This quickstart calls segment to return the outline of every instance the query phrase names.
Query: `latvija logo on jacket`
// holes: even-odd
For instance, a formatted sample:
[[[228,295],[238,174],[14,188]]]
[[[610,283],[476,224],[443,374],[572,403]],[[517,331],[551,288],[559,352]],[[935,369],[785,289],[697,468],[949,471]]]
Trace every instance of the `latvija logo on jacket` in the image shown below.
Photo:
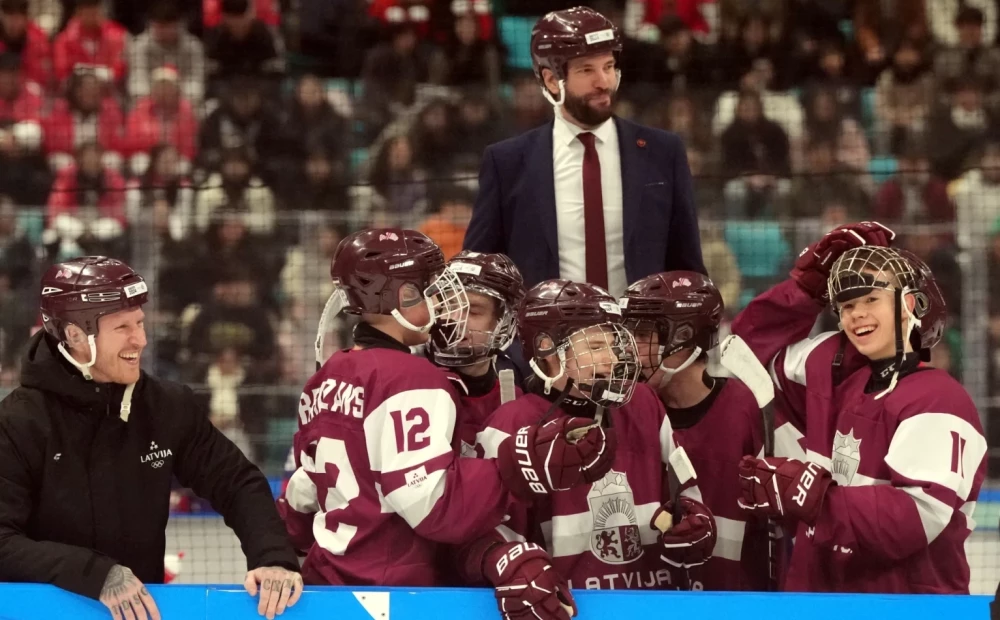
[[[149,453],[141,457],[140,462],[143,463],[149,463],[151,467],[156,468],[162,467],[166,458],[174,456],[172,452],[169,448],[161,449],[155,441],[151,441],[149,449]]]

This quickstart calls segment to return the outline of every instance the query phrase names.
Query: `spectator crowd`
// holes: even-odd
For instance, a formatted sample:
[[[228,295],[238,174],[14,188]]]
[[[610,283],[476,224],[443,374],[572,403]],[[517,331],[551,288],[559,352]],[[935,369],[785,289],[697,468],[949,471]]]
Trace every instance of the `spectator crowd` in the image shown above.
[[[259,459],[278,458],[249,439],[275,431],[274,411],[293,413],[298,389],[312,370],[312,338],[330,288],[328,266],[340,237],[362,227],[392,223],[424,230],[451,256],[459,251],[475,198],[480,157],[486,145],[542,124],[552,118],[527,57],[530,28],[539,15],[577,3],[554,0],[245,0],[0,0],[0,387],[16,384],[20,349],[37,323],[37,277],[51,262],[86,253],[121,257],[151,276],[151,351],[157,374],[204,386],[213,420]],[[803,242],[840,223],[872,218],[901,230],[901,244],[925,258],[936,272],[955,320],[935,359],[961,377],[962,251],[977,246],[987,258],[991,282],[1000,274],[1000,1],[984,0],[605,0],[588,4],[614,18],[626,35],[616,113],[681,135],[695,180],[706,267],[724,295],[729,316],[785,274]],[[991,287],[987,296],[991,351],[1000,343],[1000,287]],[[284,385],[291,393],[253,388]],[[1000,356],[986,362],[993,378]]]

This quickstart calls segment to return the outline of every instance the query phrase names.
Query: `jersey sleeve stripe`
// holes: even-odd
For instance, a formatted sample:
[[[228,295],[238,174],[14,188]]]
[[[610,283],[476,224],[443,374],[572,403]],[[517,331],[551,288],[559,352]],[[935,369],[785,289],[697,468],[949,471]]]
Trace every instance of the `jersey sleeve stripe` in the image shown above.
[[[519,534],[509,527],[501,524],[496,527],[496,530],[503,539],[508,542],[526,542],[526,538]]]
[[[499,447],[511,434],[491,427],[487,427],[476,435],[476,443],[484,449],[484,458],[489,459],[493,459],[497,458]]]
[[[286,487],[285,494],[285,499],[289,507],[296,512],[308,514],[316,512],[320,509],[318,501],[318,495],[316,486],[303,469],[299,467],[290,478]]]
[[[735,561],[741,560],[746,527],[746,522],[722,517],[716,515],[715,519],[717,527],[717,541],[713,551],[713,557],[717,557]]]
[[[415,486],[402,486],[386,494],[385,499],[404,520],[413,528],[418,527],[433,510],[445,491],[446,470],[440,469],[433,472],[427,473],[420,484]]]
[[[922,413],[901,421],[894,434],[885,461],[897,473],[906,478],[920,482],[929,482],[948,489],[957,495],[963,502],[969,499],[976,473],[986,453],[987,445],[985,437],[967,421],[955,415],[947,413]]]
[[[813,338],[806,339],[791,345],[784,350],[785,355],[783,369],[784,377],[789,380],[802,386],[806,386],[806,371],[808,358],[815,349],[829,338],[835,336],[840,332],[825,332]]]
[[[923,529],[929,543],[933,542],[949,524],[952,518],[954,511],[950,506],[932,496],[920,487],[896,487],[911,496],[917,508]]]

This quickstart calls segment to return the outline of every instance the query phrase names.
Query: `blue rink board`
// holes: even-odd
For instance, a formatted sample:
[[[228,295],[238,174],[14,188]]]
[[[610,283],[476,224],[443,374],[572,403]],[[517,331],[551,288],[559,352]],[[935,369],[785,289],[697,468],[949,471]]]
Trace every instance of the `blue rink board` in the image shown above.
[[[989,596],[910,596],[827,594],[699,593],[683,592],[575,591],[580,618],[625,620],[684,616],[733,619],[758,618],[880,620],[926,618],[951,618],[973,620],[989,618]],[[327,620],[389,620],[499,618],[492,592],[486,589],[398,589],[309,587],[297,605],[281,616],[290,620],[312,618]],[[150,586],[164,620],[232,620],[257,618],[256,603],[239,586]],[[33,620],[47,618],[90,620],[108,620],[110,614],[100,603],[44,585],[0,584],[0,620]]]

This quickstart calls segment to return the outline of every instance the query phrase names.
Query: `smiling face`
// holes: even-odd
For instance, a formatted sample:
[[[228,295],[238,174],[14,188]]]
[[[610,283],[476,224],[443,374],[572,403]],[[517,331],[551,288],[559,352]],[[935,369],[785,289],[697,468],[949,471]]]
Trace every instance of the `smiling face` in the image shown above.
[[[842,327],[848,338],[858,351],[873,361],[891,358],[896,354],[896,340],[895,329],[897,312],[893,291],[882,289],[872,289],[869,293],[842,303],[838,304]],[[915,301],[913,295],[907,294],[902,298],[912,312]],[[910,318],[903,312],[902,319],[902,328],[904,335]],[[912,348],[909,342],[904,342],[905,352],[911,352]]]
[[[596,127],[609,119],[612,114],[618,83],[615,58],[611,51],[606,53],[572,59],[566,65],[565,97],[562,111],[583,127]],[[552,71],[544,70],[546,88],[556,99],[559,95],[558,79]]]
[[[126,385],[138,381],[140,374],[140,358],[147,341],[144,326],[144,313],[140,307],[103,316],[98,319],[98,333],[95,339],[96,351],[96,360],[90,371],[95,382],[104,383],[114,383]],[[83,364],[89,362],[91,354],[87,338],[83,331],[72,324],[66,329],[71,351],[75,359]]]

